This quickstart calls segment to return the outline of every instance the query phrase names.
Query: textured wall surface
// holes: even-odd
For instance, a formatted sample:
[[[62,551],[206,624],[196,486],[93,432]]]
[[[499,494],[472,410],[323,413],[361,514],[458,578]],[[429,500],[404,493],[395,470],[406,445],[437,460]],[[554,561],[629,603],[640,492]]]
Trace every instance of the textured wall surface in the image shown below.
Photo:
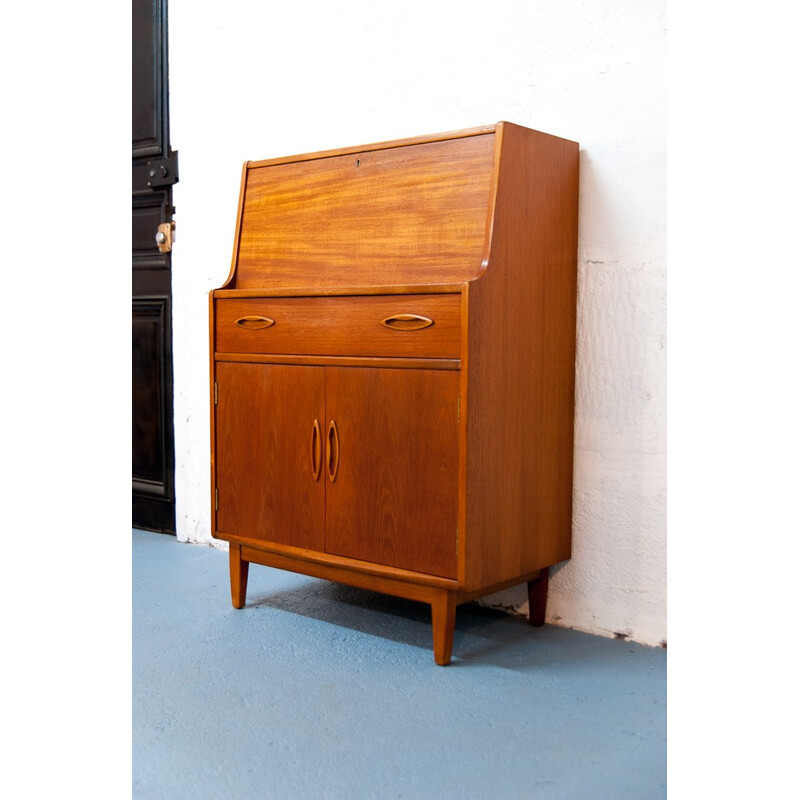
[[[573,558],[553,571],[548,619],[557,624],[656,645],[666,639],[666,11],[662,0],[562,0],[558,2],[505,1],[494,5],[414,1],[391,7],[347,0],[336,5],[228,3],[222,13],[211,13],[189,0],[170,0],[171,144],[180,151],[181,179],[175,190],[177,237],[173,255],[177,525],[179,540],[210,543],[207,291],[222,284],[229,271],[242,162],[257,159],[509,121],[578,141],[581,147],[578,334]],[[489,599],[493,603],[524,608],[524,591],[515,589]]]

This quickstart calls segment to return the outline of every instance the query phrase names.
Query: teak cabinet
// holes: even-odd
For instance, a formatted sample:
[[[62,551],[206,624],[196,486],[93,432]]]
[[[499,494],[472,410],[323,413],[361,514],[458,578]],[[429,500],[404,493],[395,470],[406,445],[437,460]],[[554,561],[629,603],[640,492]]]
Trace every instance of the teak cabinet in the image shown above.
[[[212,454],[212,535],[230,543],[230,576],[233,606],[244,606],[249,563],[258,563],[430,603],[436,664],[450,663],[457,604],[527,581],[532,624],[543,624],[549,567],[570,557],[571,525],[578,179],[578,144],[501,121],[495,126],[249,163],[243,169],[232,268],[224,286],[211,292]]]

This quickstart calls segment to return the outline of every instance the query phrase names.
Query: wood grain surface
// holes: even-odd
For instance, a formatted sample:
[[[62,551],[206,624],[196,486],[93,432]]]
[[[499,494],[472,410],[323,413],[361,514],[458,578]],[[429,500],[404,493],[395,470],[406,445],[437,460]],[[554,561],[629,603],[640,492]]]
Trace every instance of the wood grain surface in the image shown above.
[[[324,550],[325,484],[314,478],[311,451],[314,422],[324,420],[324,367],[316,367],[231,363],[219,363],[217,367],[218,401],[216,417],[216,487],[218,491],[217,527],[219,532]]]
[[[352,285],[355,275],[363,285],[451,282],[479,274],[483,252],[491,170],[494,151],[494,134],[482,135],[310,160],[249,168],[239,229],[237,270],[229,288],[326,287]]]
[[[460,295],[401,295],[354,297],[294,297],[226,299],[217,301],[216,316],[216,351],[220,353],[310,354],[327,355],[446,358],[458,358],[460,351]],[[433,321],[430,326],[419,330],[394,330],[382,324],[386,318],[403,314],[421,315]],[[274,324],[264,328],[252,330],[240,326],[236,321],[249,316],[261,316],[274,320]]]
[[[444,371],[337,368],[326,368],[327,416],[337,422],[340,440],[340,463],[336,481],[327,488],[326,552],[451,578],[456,576],[457,477],[458,443],[458,374]]]
[[[464,590],[492,585],[569,558],[571,538],[577,255],[578,144],[503,122],[499,134],[500,155],[495,188],[495,208],[486,272],[468,287],[466,431],[467,438]]]

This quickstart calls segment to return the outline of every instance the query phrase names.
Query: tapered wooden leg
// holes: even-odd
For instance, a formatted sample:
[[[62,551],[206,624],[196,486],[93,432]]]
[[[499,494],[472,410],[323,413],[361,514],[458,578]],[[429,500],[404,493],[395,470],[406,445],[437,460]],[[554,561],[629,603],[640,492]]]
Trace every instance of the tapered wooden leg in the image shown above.
[[[540,577],[528,581],[529,617],[529,621],[532,626],[542,626],[545,622],[547,597],[549,578],[549,567],[545,567],[541,571]]]
[[[436,664],[444,666],[450,663],[454,634],[456,611],[455,593],[442,591],[431,601],[434,656]]]
[[[249,571],[249,562],[241,559],[241,546],[231,543],[229,549],[229,560],[231,592],[232,603],[235,608],[243,608],[246,601],[246,597],[247,583]]]

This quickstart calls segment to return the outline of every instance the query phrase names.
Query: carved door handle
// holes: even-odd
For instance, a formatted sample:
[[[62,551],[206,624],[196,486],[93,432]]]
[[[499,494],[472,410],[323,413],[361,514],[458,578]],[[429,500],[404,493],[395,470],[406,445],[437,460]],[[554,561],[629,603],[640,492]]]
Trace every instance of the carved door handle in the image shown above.
[[[311,467],[314,480],[318,480],[321,472],[322,462],[322,446],[321,433],[319,421],[315,419],[312,429],[311,444]]]
[[[335,421],[331,420],[327,435],[326,446],[326,453],[327,469],[329,480],[333,483],[338,472],[340,448],[338,430]]]

